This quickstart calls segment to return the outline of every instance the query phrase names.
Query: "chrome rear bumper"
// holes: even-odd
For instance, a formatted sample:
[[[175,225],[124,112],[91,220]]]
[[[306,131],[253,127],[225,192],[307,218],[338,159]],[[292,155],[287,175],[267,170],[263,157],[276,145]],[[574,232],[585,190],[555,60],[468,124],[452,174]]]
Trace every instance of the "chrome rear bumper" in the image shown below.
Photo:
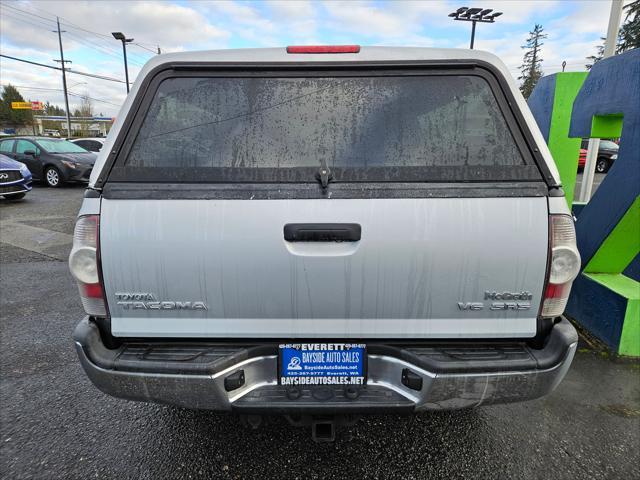
[[[466,355],[464,346],[456,346],[455,354],[441,349],[435,355],[430,347],[425,356],[425,349],[371,348],[368,357],[368,380],[366,386],[357,388],[331,387],[295,388],[280,386],[277,382],[277,357],[267,345],[246,348],[220,347],[167,343],[145,348],[138,345],[109,351],[102,342],[97,325],[85,318],[76,328],[74,339],[81,364],[91,381],[105,393],[125,399],[169,404],[188,408],[249,413],[321,413],[326,414],[459,409],[489,404],[514,402],[537,398],[552,392],[565,376],[575,353],[578,339],[576,331],[565,318],[555,325],[543,349],[530,351],[525,346],[521,351],[507,355],[483,354],[479,347],[473,346],[473,355]],[[181,352],[179,360],[175,355],[168,361],[167,352]],[[195,355],[185,354],[186,350],[200,352]],[[411,374],[412,382],[406,381],[407,371]],[[242,376],[242,383],[231,381]]]

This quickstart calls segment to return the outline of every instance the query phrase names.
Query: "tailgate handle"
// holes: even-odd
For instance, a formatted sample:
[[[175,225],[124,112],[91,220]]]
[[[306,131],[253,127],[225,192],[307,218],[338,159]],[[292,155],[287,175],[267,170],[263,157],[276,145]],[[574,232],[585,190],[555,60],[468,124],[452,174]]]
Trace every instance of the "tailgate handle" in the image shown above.
[[[304,224],[286,224],[284,227],[284,240],[291,242],[353,242],[361,240],[361,225],[353,223],[306,223]]]

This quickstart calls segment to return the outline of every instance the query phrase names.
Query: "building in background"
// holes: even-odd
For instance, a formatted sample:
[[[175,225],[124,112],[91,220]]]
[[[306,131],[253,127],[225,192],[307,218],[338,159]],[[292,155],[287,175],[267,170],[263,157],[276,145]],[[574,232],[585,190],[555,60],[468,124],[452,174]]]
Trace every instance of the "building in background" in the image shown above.
[[[87,117],[71,117],[71,135],[67,134],[66,121],[66,116],[60,116],[34,115],[34,127],[37,135],[42,135],[66,137],[105,137],[111,128],[115,119],[111,117],[101,117],[97,116]]]

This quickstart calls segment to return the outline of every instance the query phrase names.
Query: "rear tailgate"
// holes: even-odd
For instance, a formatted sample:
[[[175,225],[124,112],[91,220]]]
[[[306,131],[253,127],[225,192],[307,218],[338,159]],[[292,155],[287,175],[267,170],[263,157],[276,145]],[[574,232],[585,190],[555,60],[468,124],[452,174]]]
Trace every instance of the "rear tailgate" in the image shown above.
[[[154,81],[133,122],[104,188],[101,210],[101,250],[103,274],[114,336],[168,337],[359,338],[494,338],[534,336],[545,276],[548,244],[548,210],[545,184],[496,80],[485,70],[462,71],[430,68],[409,73],[399,70],[307,72],[303,76],[274,70],[236,73],[170,71]],[[286,224],[359,224],[359,241],[288,241],[283,237]],[[317,179],[324,168],[333,176],[325,189]]]

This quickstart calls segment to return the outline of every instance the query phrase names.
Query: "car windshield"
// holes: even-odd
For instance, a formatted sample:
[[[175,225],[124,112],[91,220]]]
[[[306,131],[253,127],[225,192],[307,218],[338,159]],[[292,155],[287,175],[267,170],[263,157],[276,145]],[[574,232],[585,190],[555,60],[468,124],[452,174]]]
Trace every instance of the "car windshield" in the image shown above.
[[[600,145],[603,148],[611,150],[618,150],[619,146],[614,142],[609,140],[601,140]]]
[[[50,153],[89,153],[87,150],[71,142],[64,140],[45,139],[43,140],[38,140],[38,144],[45,150]]]

